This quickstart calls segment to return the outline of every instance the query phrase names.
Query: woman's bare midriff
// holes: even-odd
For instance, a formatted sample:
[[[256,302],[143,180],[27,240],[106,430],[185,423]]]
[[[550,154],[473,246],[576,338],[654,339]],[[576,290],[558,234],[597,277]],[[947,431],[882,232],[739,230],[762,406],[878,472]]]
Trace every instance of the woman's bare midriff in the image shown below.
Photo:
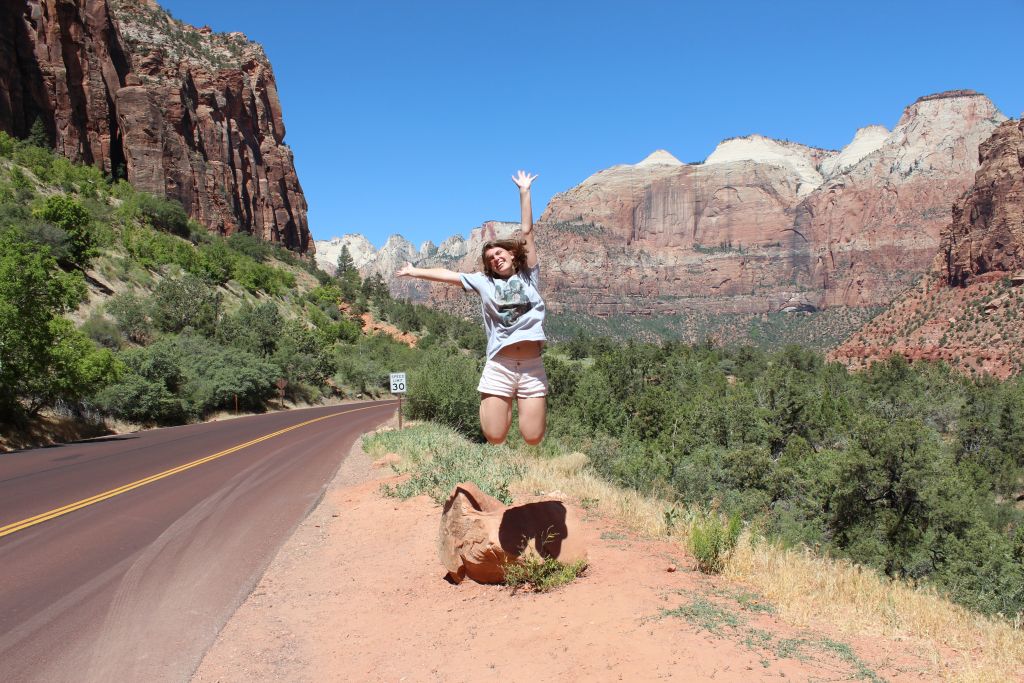
[[[539,341],[534,341],[522,341],[511,344],[502,348],[496,355],[500,357],[517,360],[522,360],[536,358],[541,356],[543,343]]]

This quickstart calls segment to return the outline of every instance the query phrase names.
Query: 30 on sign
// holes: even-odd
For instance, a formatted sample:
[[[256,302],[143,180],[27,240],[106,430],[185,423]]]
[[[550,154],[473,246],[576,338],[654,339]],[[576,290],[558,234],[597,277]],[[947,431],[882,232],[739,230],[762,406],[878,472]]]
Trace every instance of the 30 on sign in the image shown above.
[[[395,394],[402,393],[406,393],[407,389],[406,377],[406,373],[402,372],[403,373],[390,373],[390,379],[391,393]]]

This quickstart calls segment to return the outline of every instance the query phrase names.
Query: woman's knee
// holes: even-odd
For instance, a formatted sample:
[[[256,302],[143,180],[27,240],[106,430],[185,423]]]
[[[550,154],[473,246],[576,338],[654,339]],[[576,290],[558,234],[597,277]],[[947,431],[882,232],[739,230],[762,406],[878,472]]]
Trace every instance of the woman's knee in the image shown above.
[[[486,395],[482,397],[480,408],[480,416],[481,430],[489,443],[496,445],[504,442],[511,424],[511,399],[502,397]]]
[[[487,443],[494,445],[500,445],[505,442],[505,437],[509,435],[509,424],[503,427],[501,423],[489,423],[485,424],[481,422],[480,429],[483,433],[483,437],[487,439]]]
[[[540,444],[543,440],[544,436],[543,430],[540,434],[529,434],[523,433],[523,437],[526,444],[531,446],[535,446]]]
[[[542,397],[533,399],[521,399],[519,403],[519,422],[520,432],[525,442],[530,445],[537,445],[542,441],[546,432],[546,400]]]

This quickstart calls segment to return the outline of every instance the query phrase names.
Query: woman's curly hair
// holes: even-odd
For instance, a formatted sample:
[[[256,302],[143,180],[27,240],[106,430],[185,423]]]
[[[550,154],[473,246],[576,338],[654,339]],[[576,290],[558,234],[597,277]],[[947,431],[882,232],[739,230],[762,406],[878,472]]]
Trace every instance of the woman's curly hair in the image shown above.
[[[481,250],[481,257],[483,268],[483,272],[488,276],[494,278],[500,278],[499,274],[493,270],[486,256],[488,250],[496,247],[505,249],[512,255],[514,270],[517,273],[526,269],[526,264],[527,254],[525,241],[518,239],[504,239],[500,240],[492,240],[484,243]]]

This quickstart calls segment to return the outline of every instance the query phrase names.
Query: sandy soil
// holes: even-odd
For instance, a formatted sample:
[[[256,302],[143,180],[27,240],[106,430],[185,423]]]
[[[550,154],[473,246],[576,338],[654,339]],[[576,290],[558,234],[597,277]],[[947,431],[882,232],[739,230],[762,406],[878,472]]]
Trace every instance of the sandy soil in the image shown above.
[[[402,502],[380,495],[380,483],[390,478],[390,468],[374,466],[356,445],[321,502],[283,548],[247,601],[239,608],[197,670],[193,681],[474,681],[621,680],[740,681],[935,680],[936,674],[897,641],[857,640],[787,626],[772,614],[771,606],[743,587],[690,570],[692,563],[674,544],[632,536],[611,519],[584,514],[591,566],[580,580],[548,594],[513,593],[505,587],[447,583],[434,549],[440,510],[425,496]]]

